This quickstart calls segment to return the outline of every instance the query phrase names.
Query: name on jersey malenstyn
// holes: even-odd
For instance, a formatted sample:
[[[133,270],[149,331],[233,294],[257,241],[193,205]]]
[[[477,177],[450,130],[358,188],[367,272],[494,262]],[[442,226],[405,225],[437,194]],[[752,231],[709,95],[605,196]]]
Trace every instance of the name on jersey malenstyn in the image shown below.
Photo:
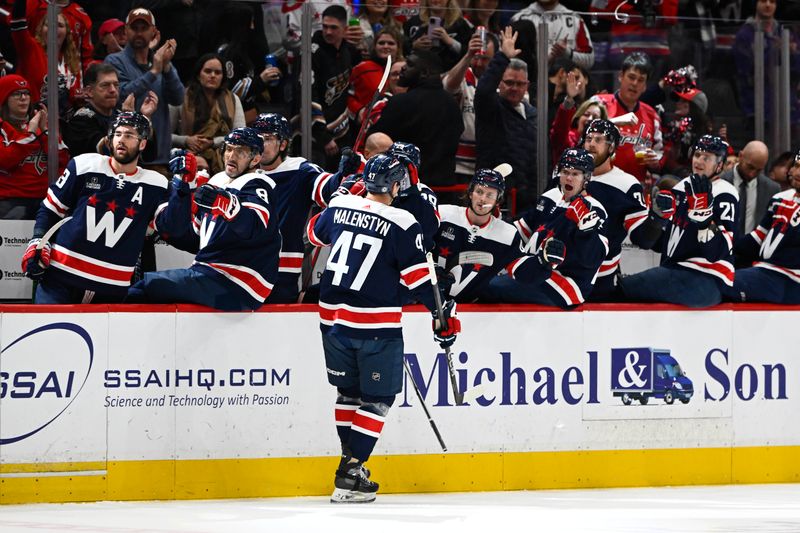
[[[384,236],[388,234],[391,224],[387,221],[377,216],[367,213],[343,209],[336,209],[334,216],[334,222],[337,223],[367,229],[373,232],[376,232]]]

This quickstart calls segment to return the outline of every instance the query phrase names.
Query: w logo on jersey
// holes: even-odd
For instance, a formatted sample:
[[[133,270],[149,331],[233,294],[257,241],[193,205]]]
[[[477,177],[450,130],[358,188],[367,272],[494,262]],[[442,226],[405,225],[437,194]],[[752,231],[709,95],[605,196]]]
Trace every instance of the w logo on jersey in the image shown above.
[[[86,211],[87,240],[94,243],[103,235],[105,236],[105,247],[113,248],[118,242],[132,222],[131,218],[125,217],[119,225],[115,227],[114,222],[114,213],[110,210],[105,212],[98,222],[96,216],[96,209],[92,206],[87,204]]]
[[[684,229],[683,229],[676,225],[672,225],[669,238],[667,245],[667,251],[666,249],[667,256],[671,257],[674,253],[684,233]]]
[[[772,228],[765,237],[760,248],[760,255],[765,260],[769,260],[775,251],[777,249],[785,234]]]
[[[208,244],[210,240],[216,225],[215,218],[209,215],[203,217],[199,230],[200,243],[199,245],[200,249],[205,248]]]

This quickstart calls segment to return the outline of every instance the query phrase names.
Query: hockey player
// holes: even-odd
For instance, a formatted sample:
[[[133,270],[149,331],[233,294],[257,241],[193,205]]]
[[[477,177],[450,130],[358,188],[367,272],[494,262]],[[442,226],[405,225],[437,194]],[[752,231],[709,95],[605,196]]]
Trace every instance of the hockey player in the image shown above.
[[[660,205],[665,197],[669,200],[659,211],[663,220],[663,231],[651,248],[662,253],[660,266],[621,279],[621,287],[626,298],[635,301],[650,301],[674,303],[694,307],[705,307],[720,304],[723,286],[732,287],[734,280],[734,270],[732,257],[733,237],[737,220],[738,192],[734,186],[719,177],[727,152],[727,144],[717,136],[703,135],[692,149],[692,175],[677,183],[672,191],[660,192],[655,201]]]
[[[563,262],[544,283],[537,285],[525,284],[506,276],[498,276],[490,282],[488,292],[492,301],[530,303],[561,307],[567,309],[582,304],[591,291],[598,271],[608,252],[608,241],[601,231],[607,214],[601,203],[586,193],[585,186],[595,168],[591,154],[581,148],[566,149],[558,163],[559,187],[551,189],[542,195],[536,205],[514,223],[527,245],[525,251],[534,255],[550,236],[562,241],[568,252]]]
[[[789,181],[791,188],[774,195],[762,221],[752,232],[737,241],[734,248],[734,253],[741,258],[754,261],[752,267],[736,270],[733,287],[723,286],[723,294],[726,300],[738,302],[768,302],[780,304],[800,304],[800,151],[798,151],[788,172]]]
[[[261,163],[261,171],[275,183],[275,188],[270,194],[273,209],[283,240],[280,256],[278,279],[268,303],[297,303],[300,288],[299,284],[304,254],[303,231],[311,209],[314,205],[324,208],[344,177],[357,171],[360,164],[360,157],[344,149],[337,174],[332,174],[301,157],[288,157],[292,130],[287,119],[277,113],[263,113],[254,121],[253,128],[262,136],[264,153]]]
[[[648,218],[648,210],[644,203],[643,188],[639,181],[632,175],[622,170],[614,165],[614,155],[619,145],[621,137],[618,128],[608,120],[598,119],[591,122],[584,132],[580,145],[594,157],[594,171],[591,179],[586,185],[587,193],[601,203],[608,214],[603,229],[608,240],[609,250],[601,266],[590,297],[590,301],[611,301],[616,291],[616,281],[621,256],[622,242],[628,236],[635,245],[643,245],[647,243],[642,234],[646,228],[643,224]]]
[[[196,181],[196,167],[190,154],[172,160],[173,184],[169,204],[160,210],[156,219],[155,229],[169,242],[172,237],[186,235],[189,224],[193,225],[196,256],[191,268],[145,273],[144,278],[130,289],[129,301],[140,301],[170,303],[179,302],[195,303],[226,311],[244,311],[258,309],[269,296],[277,277],[281,237],[276,223],[272,219],[268,193],[275,185],[265,176],[257,171],[263,149],[263,141],[257,132],[250,128],[236,128],[226,135],[224,141],[224,171],[218,173],[193,193],[198,212],[192,217],[191,187]]]
[[[514,226],[505,222],[495,215],[503,199],[506,184],[503,175],[496,170],[479,169],[471,180],[467,195],[467,207],[452,205],[440,206],[441,225],[436,237],[435,255],[440,269],[440,285],[447,295],[459,302],[473,302],[481,292],[486,290],[490,281],[503,269],[508,269],[516,279],[529,283],[537,284],[548,278],[552,270],[563,262],[565,252],[563,243],[551,237],[536,250],[536,258],[532,260],[522,251],[523,245],[521,238]]]
[[[397,198],[392,202],[392,206],[402,209],[411,213],[421,226],[425,251],[430,251],[434,246],[433,238],[439,227],[438,201],[435,192],[419,180],[418,171],[420,163],[420,149],[412,143],[394,142],[389,148],[387,155],[396,158],[406,165],[409,175],[409,179],[401,183],[401,188]]]
[[[335,411],[337,429],[342,448],[342,457],[335,475],[332,502],[368,502],[374,499],[379,485],[371,480],[364,464],[369,458],[383,428],[389,409],[402,386],[403,362],[404,355],[401,324],[403,287],[407,288],[432,311],[436,308],[419,225],[409,213],[391,206],[392,200],[398,196],[401,182],[409,178],[405,164],[384,154],[369,159],[364,172],[366,198],[351,194],[337,196],[323,212],[311,219],[307,231],[310,242],[317,246],[333,245],[321,282],[320,311],[322,338],[329,383],[338,389]],[[445,301],[441,318],[434,310],[434,337],[443,346],[452,345],[460,328],[453,301]]]
[[[117,116],[108,133],[112,152],[111,157],[95,154],[82,154],[69,161],[63,174],[49,189],[37,214],[33,238],[29,243],[23,258],[22,269],[28,277],[39,281],[34,300],[38,304],[104,303],[122,301],[127,291],[148,230],[158,206],[166,202],[168,182],[161,174],[137,167],[140,153],[145,148],[151,127],[148,118],[137,112],[122,112]],[[66,217],[70,217],[48,242],[40,242],[47,232]]]

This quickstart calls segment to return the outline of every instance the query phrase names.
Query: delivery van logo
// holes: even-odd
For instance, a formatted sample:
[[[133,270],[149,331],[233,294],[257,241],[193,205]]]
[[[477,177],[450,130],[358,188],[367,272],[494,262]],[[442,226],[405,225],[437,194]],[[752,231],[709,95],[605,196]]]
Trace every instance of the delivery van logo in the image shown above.
[[[676,359],[672,357],[669,350],[640,347],[631,347],[627,348],[611,348],[611,388],[613,396],[620,397],[623,405],[631,405],[635,399],[644,406],[652,397],[664,400],[666,404],[673,404],[676,399],[685,404],[689,402],[693,394],[693,384],[682,369]]]

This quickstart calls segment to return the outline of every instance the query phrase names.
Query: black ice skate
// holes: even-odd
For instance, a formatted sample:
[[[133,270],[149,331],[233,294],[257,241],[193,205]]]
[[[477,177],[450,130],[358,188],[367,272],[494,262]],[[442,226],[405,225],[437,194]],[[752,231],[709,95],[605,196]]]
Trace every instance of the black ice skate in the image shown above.
[[[369,472],[361,462],[348,462],[349,458],[343,457],[337,470],[334,483],[335,488],[330,501],[333,503],[368,503],[374,501],[379,487],[378,483],[369,480]]]

